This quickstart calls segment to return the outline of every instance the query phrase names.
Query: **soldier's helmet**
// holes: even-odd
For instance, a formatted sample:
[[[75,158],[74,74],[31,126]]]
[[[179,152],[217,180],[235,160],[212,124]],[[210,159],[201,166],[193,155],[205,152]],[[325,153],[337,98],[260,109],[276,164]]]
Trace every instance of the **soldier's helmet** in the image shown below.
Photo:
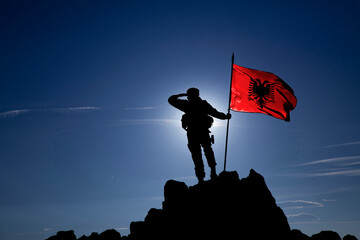
[[[190,97],[196,97],[194,98],[199,97],[199,89],[195,88],[189,88],[187,91],[187,95]]]

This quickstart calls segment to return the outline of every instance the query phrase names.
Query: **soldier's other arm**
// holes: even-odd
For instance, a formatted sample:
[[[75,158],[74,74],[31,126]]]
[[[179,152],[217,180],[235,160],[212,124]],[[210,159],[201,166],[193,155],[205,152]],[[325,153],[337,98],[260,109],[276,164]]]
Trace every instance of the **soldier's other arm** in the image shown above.
[[[210,115],[216,118],[224,120],[226,119],[230,119],[231,118],[231,114],[230,113],[226,114],[218,111],[213,107],[209,104],[208,105],[208,111],[209,115]]]
[[[187,101],[186,100],[178,99],[181,97],[187,96],[187,94],[185,93],[180,93],[182,94],[178,94],[170,96],[168,99],[169,104],[176,108],[177,108],[182,111],[185,111],[185,106]]]

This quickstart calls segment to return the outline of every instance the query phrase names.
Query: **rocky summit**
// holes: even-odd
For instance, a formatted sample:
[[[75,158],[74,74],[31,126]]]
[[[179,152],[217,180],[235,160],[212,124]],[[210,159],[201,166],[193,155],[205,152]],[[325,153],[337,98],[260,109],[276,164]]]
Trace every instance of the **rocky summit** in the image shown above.
[[[323,231],[310,237],[297,230],[291,230],[286,217],[281,208],[278,207],[262,176],[251,169],[249,176],[240,180],[237,172],[223,172],[215,179],[189,187],[183,182],[168,180],[164,187],[164,200],[162,204],[162,209],[151,208],[144,220],[130,223],[130,235],[121,237],[115,230],[108,230],[101,234],[93,233],[89,236],[82,236],[77,240],[110,240],[127,239],[131,240],[158,239],[186,240],[193,239],[228,239],[251,240],[273,239],[282,240],[342,240],[337,233],[330,231]],[[46,240],[75,240],[76,238],[73,231],[61,232]],[[346,235],[343,240],[357,240],[356,236]]]
[[[237,172],[222,172],[217,179],[204,182],[203,184],[188,187],[185,183],[172,180],[166,182],[164,190],[164,200],[162,209],[150,209],[144,221],[131,223],[129,239],[144,239],[148,238],[161,239],[288,239],[290,232],[290,228],[286,217],[283,212],[276,204],[275,200],[271,194],[265,183],[264,178],[253,170],[251,170],[250,174],[247,178],[240,180],[238,176]]]

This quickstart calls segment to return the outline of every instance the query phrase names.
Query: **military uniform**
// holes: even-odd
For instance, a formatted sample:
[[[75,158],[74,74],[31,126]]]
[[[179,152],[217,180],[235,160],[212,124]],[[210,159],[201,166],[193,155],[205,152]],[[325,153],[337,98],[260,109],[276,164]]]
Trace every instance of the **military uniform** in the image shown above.
[[[182,127],[187,131],[188,145],[189,150],[190,150],[195,167],[195,173],[200,182],[204,180],[205,175],[204,166],[202,158],[201,147],[203,148],[208,164],[211,169],[211,178],[216,177],[216,163],[213,150],[211,146],[212,144],[209,128],[211,127],[213,120],[211,116],[221,119],[228,119],[227,115],[218,111],[210,105],[207,101],[203,100],[199,97],[194,98],[190,100],[179,99],[180,95],[172,95],[168,100],[171,105],[185,113],[182,118]]]

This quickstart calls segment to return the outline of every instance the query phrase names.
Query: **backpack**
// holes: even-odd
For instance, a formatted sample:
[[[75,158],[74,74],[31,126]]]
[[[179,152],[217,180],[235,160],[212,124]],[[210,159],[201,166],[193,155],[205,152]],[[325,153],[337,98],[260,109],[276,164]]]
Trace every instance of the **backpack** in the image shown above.
[[[214,120],[211,116],[207,115],[205,115],[198,118],[196,119],[195,124],[193,121],[193,124],[206,127],[208,129],[210,129],[214,121]],[[184,114],[183,114],[181,119],[182,127],[183,129],[187,130],[189,126],[189,124],[190,126],[193,120],[195,119],[191,120],[191,115],[187,113],[186,113]],[[197,121],[199,122],[196,122]]]

